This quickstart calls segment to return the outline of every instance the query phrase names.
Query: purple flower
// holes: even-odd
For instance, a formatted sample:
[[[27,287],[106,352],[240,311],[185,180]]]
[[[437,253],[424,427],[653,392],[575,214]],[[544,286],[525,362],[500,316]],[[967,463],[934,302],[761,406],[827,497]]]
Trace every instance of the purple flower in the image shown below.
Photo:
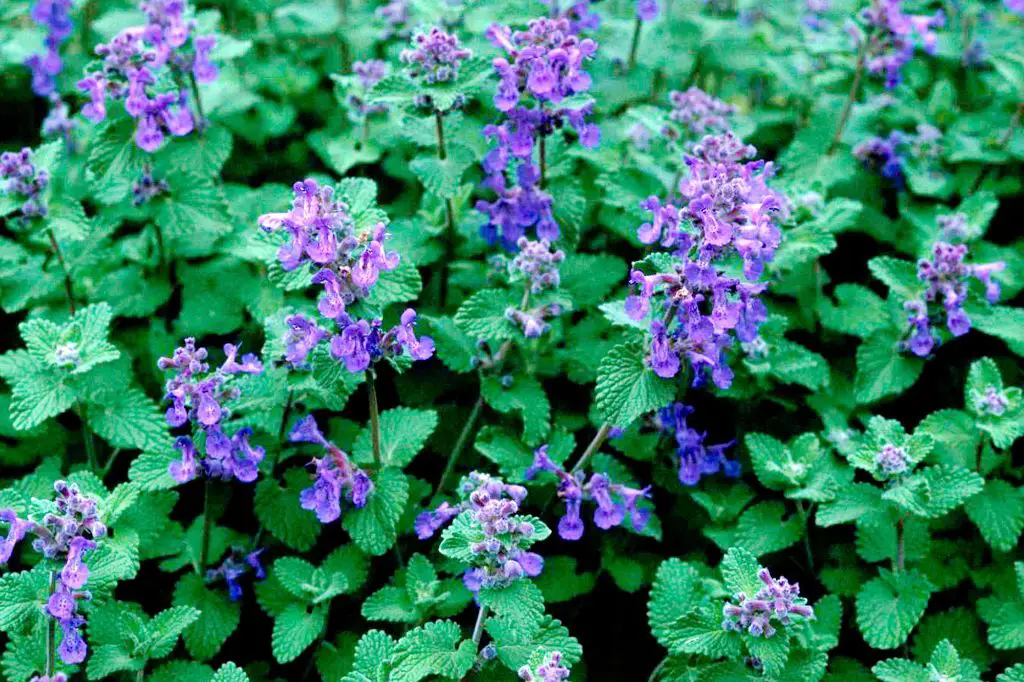
[[[460,47],[458,37],[435,26],[427,33],[416,33],[412,40],[413,48],[401,51],[400,58],[403,63],[409,65],[409,74],[415,78],[422,78],[429,84],[441,83],[456,80],[458,73],[459,62],[472,57],[472,51]]]
[[[16,196],[22,203],[19,209],[21,214],[15,220],[25,222],[46,216],[48,212],[43,193],[49,185],[49,171],[34,166],[32,149],[24,148],[19,152],[5,152],[0,155],[0,193]]]
[[[636,16],[640,21],[647,22],[652,21],[658,17],[660,10],[658,0],[636,0]]]
[[[375,486],[369,477],[350,460],[347,454],[325,439],[311,414],[295,425],[288,438],[293,442],[311,442],[319,444],[325,449],[325,457],[315,458],[311,461],[316,477],[313,485],[300,493],[300,504],[303,509],[314,511],[320,523],[330,523],[338,519],[342,513],[342,501],[346,500],[358,509],[364,507]]]
[[[262,580],[266,578],[266,572],[260,560],[260,555],[265,551],[262,547],[245,554],[239,548],[233,548],[229,556],[215,569],[208,569],[205,576],[206,583],[213,583],[223,579],[228,586],[229,598],[233,601],[238,601],[244,594],[244,579],[251,572],[253,580]]]
[[[162,195],[170,192],[170,187],[166,180],[162,179],[158,181],[154,179],[150,168],[147,164],[140,177],[132,186],[133,203],[136,207],[143,205]]]
[[[814,611],[800,595],[798,583],[790,584],[784,576],[776,581],[764,567],[758,571],[758,577],[765,586],[758,591],[756,595],[749,597],[743,593],[738,593],[732,598],[740,604],[724,604],[722,628],[727,631],[745,631],[755,637],[772,638],[778,630],[770,623],[774,621],[783,627],[790,626],[794,615],[806,619],[814,619]]]
[[[1024,18],[1024,0],[1003,0],[1003,4],[1008,11]]]
[[[16,546],[24,538],[26,533],[35,526],[32,522],[18,518],[13,509],[8,508],[6,509],[0,509],[0,522],[8,524],[9,528],[6,536],[0,539],[0,565],[4,565],[9,561]]]
[[[879,470],[885,475],[891,477],[900,475],[907,472],[909,468],[908,456],[904,448],[891,445],[887,443],[877,455],[875,462]]]
[[[60,621],[63,638],[57,650],[61,659],[65,664],[74,665],[82,663],[86,658],[88,649],[80,631],[81,626],[85,624],[85,620],[79,616]]]
[[[312,350],[323,340],[329,336],[328,332],[320,327],[313,321],[303,315],[299,314],[290,316],[286,320],[289,330],[285,338],[286,348],[285,359],[294,366],[303,366]]]
[[[375,12],[376,17],[384,20],[387,25],[381,36],[384,41],[394,37],[404,37],[408,35],[408,31],[407,26],[409,22],[409,0],[388,0],[383,6],[376,9]]]
[[[728,478],[737,478],[740,473],[739,461],[726,459],[725,451],[733,445],[735,441],[717,445],[705,445],[706,434],[692,429],[687,422],[687,418],[695,409],[678,402],[659,410],[654,425],[660,430],[674,437],[677,447],[677,454],[679,458],[679,481],[687,486],[695,486],[702,476],[714,474],[722,471]]]
[[[414,525],[418,538],[422,540],[430,538],[439,530],[463,511],[459,507],[450,505],[448,502],[442,502],[436,509],[422,512],[417,515]]]
[[[517,672],[519,678],[525,682],[560,682],[569,678],[570,672],[569,668],[563,664],[563,654],[558,651],[550,651],[544,657],[540,665],[533,669],[530,665],[523,665]]]
[[[70,18],[71,0],[36,0],[30,13],[32,21],[42,27],[48,32],[44,40],[45,53],[32,55],[25,62],[32,72],[32,88],[34,93],[40,96],[48,96],[56,91],[56,77],[61,71],[63,66],[59,51],[62,44],[72,32],[73,24]]]
[[[866,63],[869,74],[884,74],[886,87],[893,90],[902,80],[901,69],[913,56],[918,39],[926,53],[933,55],[937,47],[937,36],[932,29],[944,26],[945,18],[941,10],[930,16],[904,14],[901,7],[901,0],[879,0],[862,10],[859,16],[866,30],[851,23],[848,30],[859,50],[867,40]]]
[[[519,250],[513,259],[507,264],[511,282],[528,281],[531,293],[536,294],[550,288],[558,288],[560,284],[559,266],[565,260],[565,253],[561,250],[552,251],[550,242],[543,239],[535,241],[531,241],[524,236],[519,238],[516,245]]]

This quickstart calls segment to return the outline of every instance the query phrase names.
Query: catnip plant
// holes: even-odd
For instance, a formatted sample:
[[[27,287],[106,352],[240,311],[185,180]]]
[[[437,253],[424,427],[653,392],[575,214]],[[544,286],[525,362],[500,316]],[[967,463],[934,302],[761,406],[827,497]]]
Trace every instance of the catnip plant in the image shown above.
[[[1024,240],[1016,227],[1024,159],[1024,5],[1015,0],[550,0],[512,4],[489,0],[216,0],[9,0],[0,7],[0,306],[8,333],[0,355],[0,680],[7,682],[515,682],[954,682],[1024,682],[1024,473],[1020,443],[1024,433]]]

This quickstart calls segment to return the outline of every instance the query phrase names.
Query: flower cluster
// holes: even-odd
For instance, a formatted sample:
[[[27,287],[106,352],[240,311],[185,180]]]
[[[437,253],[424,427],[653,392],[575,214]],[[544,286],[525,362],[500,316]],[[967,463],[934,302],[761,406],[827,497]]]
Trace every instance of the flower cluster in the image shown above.
[[[289,434],[289,440],[296,443],[301,442],[319,444],[325,451],[325,456],[313,459],[311,463],[316,477],[314,484],[300,493],[300,502],[303,509],[314,511],[321,523],[331,523],[342,515],[342,501],[346,500],[358,509],[364,507],[375,487],[369,476],[352,462],[346,453],[325,438],[312,415],[308,415],[297,423]]]
[[[254,481],[258,474],[258,465],[264,458],[265,450],[248,442],[253,432],[248,428],[242,428],[230,437],[223,430],[222,425],[230,416],[230,410],[223,403],[237,399],[239,392],[237,388],[230,385],[231,376],[239,374],[257,374],[263,371],[262,362],[253,354],[246,354],[238,361],[239,348],[232,344],[224,344],[226,359],[220,367],[212,371],[206,360],[208,354],[205,348],[196,346],[195,338],[185,338],[184,346],[175,349],[172,357],[163,357],[158,360],[159,370],[174,372],[165,385],[166,399],[172,402],[165,415],[169,425],[175,428],[191,422],[205,433],[205,457],[200,460],[193,439],[185,435],[177,439],[175,446],[181,453],[181,459],[172,462],[169,466],[170,475],[181,484],[195,479],[201,471],[207,477],[229,480],[234,477],[245,483]]]
[[[550,651],[544,658],[541,664],[534,669],[527,665],[522,666],[518,671],[519,678],[525,682],[560,682],[569,678],[570,672],[569,668],[563,665],[563,657],[560,651]]]
[[[125,109],[137,122],[135,142],[144,151],[153,152],[162,145],[167,135],[182,136],[191,133],[197,124],[189,105],[189,92],[184,83],[191,78],[198,83],[209,83],[216,79],[218,70],[209,57],[216,43],[213,35],[194,36],[195,21],[185,18],[186,3],[182,0],[145,0],[139,4],[147,19],[146,25],[125,28],[109,42],[96,46],[95,53],[103,59],[99,69],[89,72],[77,85],[79,90],[90,97],[90,101],[82,110],[83,115],[94,122],[102,121],[107,115],[107,99],[124,102]],[[176,83],[175,90],[156,92],[157,84],[165,81]]]
[[[710,369],[713,382],[722,389],[730,387],[734,375],[725,360],[725,349],[732,344],[732,333],[744,344],[756,339],[759,325],[768,317],[765,307],[758,297],[767,285],[756,283],[781,240],[778,217],[789,212],[787,199],[767,186],[766,180],[775,173],[771,162],[745,161],[757,152],[752,146],[743,144],[731,133],[703,138],[685,158],[690,174],[678,183],[684,206],[664,205],[653,195],[641,204],[654,215],[652,222],[641,225],[637,235],[644,244],[659,243],[679,257],[670,271],[647,275],[639,269],[632,270],[629,281],[638,291],[626,299],[626,313],[635,320],[643,320],[652,312],[652,301],[659,299],[660,313],[650,324],[652,338],[647,361],[657,375],[666,378],[675,377],[686,358],[694,370],[694,385],[701,385],[706,379],[704,369]],[[715,263],[735,251],[742,257],[745,281],[721,275]]]
[[[410,17],[409,8],[410,0],[388,0],[385,4],[375,10],[375,16],[386,23],[386,27],[381,37],[385,40],[395,37],[401,38],[407,36]]]
[[[747,631],[751,636],[771,638],[778,632],[771,623],[772,619],[785,628],[791,624],[793,615],[808,619],[814,619],[814,611],[800,595],[799,584],[790,584],[785,577],[774,579],[766,568],[761,568],[756,575],[765,585],[753,598],[739,592],[733,597],[739,604],[726,603],[723,608],[723,629],[727,631]]]
[[[543,4],[551,6],[550,15],[554,18],[565,18],[569,23],[569,32],[577,35],[585,31],[597,31],[601,25],[601,15],[592,9],[593,0],[578,0],[571,2],[566,6],[561,6],[558,0],[542,0]]]
[[[660,8],[658,0],[636,0],[635,9],[636,18],[643,22],[647,22],[655,20],[658,16],[660,12]]]
[[[825,16],[831,8],[831,0],[805,0],[805,8],[806,12],[803,18],[803,24],[813,31],[819,31],[824,30],[828,23]]]
[[[231,601],[238,601],[243,595],[244,591],[242,582],[245,576],[251,572],[253,580],[262,580],[266,578],[267,573],[261,562],[260,556],[265,551],[261,547],[247,553],[234,547],[229,556],[215,569],[210,569],[206,571],[205,579],[207,583],[215,583],[222,580],[227,584]]]
[[[686,418],[694,412],[694,408],[680,403],[675,403],[659,410],[655,418],[655,426],[661,431],[673,437],[677,445],[677,452],[679,459],[679,481],[685,485],[692,486],[697,484],[702,476],[715,474],[722,471],[726,477],[737,478],[740,474],[740,461],[726,458],[725,453],[736,441],[715,445],[705,445],[706,433],[699,432],[689,426]]]
[[[346,98],[347,112],[350,120],[356,123],[363,123],[369,115],[386,111],[388,107],[384,104],[367,104],[365,97],[375,85],[388,75],[389,65],[385,61],[373,59],[353,62],[352,72],[363,94],[347,93]]]
[[[922,298],[905,302],[904,307],[907,312],[911,335],[905,346],[913,353],[922,358],[930,354],[938,340],[932,328],[934,313],[929,307],[940,300],[945,311],[946,327],[954,337],[962,336],[971,329],[971,321],[963,307],[967,299],[969,278],[976,278],[985,285],[985,298],[991,303],[998,301],[1001,291],[999,283],[992,276],[1005,269],[1005,263],[1001,261],[984,264],[968,264],[964,262],[968,249],[966,244],[955,245],[939,241],[933,248],[932,259],[923,258],[918,263],[918,279],[928,285]]]
[[[952,214],[942,215],[937,218],[937,222],[938,226],[942,232],[942,237],[944,241],[949,242],[961,241],[966,239],[968,235],[969,221],[967,214],[963,212],[957,212]]]
[[[860,19],[866,25],[864,29],[850,21],[847,29],[857,48],[865,50],[866,67],[871,74],[884,74],[886,87],[892,89],[899,85],[903,66],[912,58],[918,39],[928,54],[934,54],[937,47],[937,36],[933,29],[944,26],[945,18],[941,10],[930,16],[904,14],[901,7],[901,0],[873,0],[870,5],[861,12]]]
[[[320,342],[330,336],[329,332],[318,325],[315,321],[301,314],[290,315],[286,320],[288,328],[285,338],[286,349],[284,359],[295,367],[305,366],[309,355]]]
[[[494,59],[493,64],[500,80],[493,102],[506,118],[501,124],[485,126],[484,135],[497,143],[482,160],[487,178],[483,184],[499,196],[494,202],[478,201],[475,207],[489,218],[480,233],[491,244],[499,239],[509,248],[530,228],[535,228],[537,237],[553,241],[559,236],[559,228],[551,211],[552,201],[550,195],[543,191],[544,138],[567,124],[577,132],[581,144],[586,147],[596,147],[600,138],[599,128],[586,120],[592,111],[592,103],[573,107],[559,106],[567,97],[587,91],[591,85],[590,75],[583,69],[584,62],[596,52],[595,41],[575,35],[567,18],[540,18],[530,22],[527,31],[513,31],[508,27],[495,24],[488,29],[487,36],[493,45],[505,51],[506,56]],[[515,172],[516,185],[507,186],[506,171],[513,160],[517,165]],[[540,169],[534,163],[534,149],[540,137]]]
[[[420,539],[427,539],[450,521],[464,512],[469,514],[472,521],[484,538],[471,547],[475,565],[466,571],[463,578],[466,587],[475,593],[482,587],[500,587],[525,576],[534,577],[542,572],[544,561],[540,555],[525,550],[524,546],[531,542],[536,530],[532,523],[516,515],[528,492],[524,487],[505,483],[498,478],[479,472],[473,472],[463,478],[458,488],[460,501],[456,506],[445,502],[434,510],[420,513],[415,520],[415,529]]]
[[[852,153],[864,166],[886,178],[898,189],[902,188],[905,182],[903,171],[905,160],[904,147],[906,139],[901,131],[892,131],[885,138],[875,136],[861,142],[854,146]]]
[[[156,180],[153,176],[150,168],[146,167],[137,181],[134,182],[131,189],[132,193],[132,201],[135,206],[141,206],[151,201],[159,196],[170,192],[170,187],[168,183],[165,179]]]
[[[525,479],[532,480],[541,472],[549,472],[558,478],[557,496],[565,502],[565,512],[558,524],[558,533],[562,539],[573,541],[581,539],[584,531],[584,524],[580,515],[582,502],[586,500],[595,502],[597,506],[593,518],[594,524],[603,531],[622,525],[628,513],[633,527],[636,531],[642,531],[650,519],[650,510],[638,506],[639,500],[650,497],[650,486],[640,489],[613,483],[607,474],[593,473],[586,483],[583,471],[569,472],[551,460],[547,453],[548,445],[543,445],[534,451],[534,461],[525,473]]]
[[[46,613],[57,621],[64,636],[57,650],[63,662],[70,665],[79,664],[86,659],[87,647],[80,631],[86,620],[78,613],[78,602],[91,599],[91,594],[83,589],[89,577],[89,568],[85,561],[86,554],[97,548],[96,540],[107,536],[107,527],[100,521],[95,500],[82,494],[77,485],[58,480],[53,486],[57,494],[51,511],[44,516],[41,523],[18,518],[12,509],[0,509],[0,521],[9,524],[8,536],[0,544],[0,565],[8,561],[15,546],[30,531],[37,537],[31,545],[49,560],[63,560],[64,564],[60,571],[55,573],[56,583],[47,602]]]
[[[685,91],[672,91],[669,96],[672,109],[669,115],[670,119],[679,124],[692,135],[701,136],[708,134],[720,134],[728,131],[730,127],[728,119],[735,111],[734,107],[716,98],[709,95],[696,86],[692,86]]]
[[[64,673],[56,673],[51,676],[33,676],[29,682],[67,682],[69,677]]]
[[[456,80],[458,74],[459,62],[472,56],[472,51],[460,47],[458,36],[448,33],[435,26],[427,33],[417,32],[412,39],[413,48],[401,51],[400,60],[409,66],[409,74],[415,78],[421,78],[428,84],[442,83]]]
[[[47,216],[47,207],[43,199],[42,194],[49,184],[49,175],[48,170],[34,166],[32,150],[24,148],[19,152],[5,152],[0,155],[0,180],[4,183],[0,187],[4,194],[13,194],[23,201],[20,207],[21,218],[27,220]]]
[[[551,330],[547,320],[561,315],[563,311],[562,306],[556,303],[549,303],[523,310],[513,307],[506,308],[504,317],[522,330],[526,338],[539,338]]]
[[[29,14],[34,23],[44,28],[47,32],[44,42],[46,53],[31,55],[24,64],[32,71],[32,91],[39,96],[48,96],[56,90],[56,77],[61,71],[63,65],[59,50],[61,45],[71,34],[73,27],[69,14],[72,4],[71,0],[36,0]]]
[[[54,91],[48,96],[52,106],[43,121],[41,129],[42,136],[47,137],[59,135],[63,137],[70,148],[72,144],[71,135],[77,124],[70,116],[70,110],[66,102]]]
[[[880,472],[884,475],[889,477],[901,475],[907,471],[909,467],[908,455],[905,449],[886,442],[876,456],[875,463]]]
[[[534,294],[540,293],[546,289],[554,289],[560,286],[560,277],[559,268],[565,257],[565,252],[559,249],[552,251],[550,242],[544,239],[536,240],[529,240],[525,237],[520,237],[516,244],[519,250],[513,259],[507,264],[511,282],[527,281],[530,292]]]

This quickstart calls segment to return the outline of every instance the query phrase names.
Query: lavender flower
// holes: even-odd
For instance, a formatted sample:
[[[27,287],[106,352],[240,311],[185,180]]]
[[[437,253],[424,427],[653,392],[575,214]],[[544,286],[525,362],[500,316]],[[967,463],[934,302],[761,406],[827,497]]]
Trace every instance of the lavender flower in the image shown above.
[[[723,607],[723,619],[722,628],[727,631],[748,632],[752,637],[772,638],[778,630],[770,623],[774,621],[784,628],[791,624],[793,615],[808,619],[814,619],[814,611],[800,595],[799,585],[795,583],[791,585],[785,577],[775,580],[766,568],[761,568],[756,576],[766,585],[751,598],[741,592],[733,596],[739,605],[728,603]]]
[[[1006,393],[990,385],[985,388],[985,393],[975,400],[976,410],[980,413],[995,416],[1002,416],[1008,407],[1010,402]]]
[[[655,20],[658,16],[660,12],[658,0],[636,0],[635,12],[637,19],[643,22],[647,22]]]
[[[36,0],[30,13],[32,21],[48,31],[43,43],[46,49],[45,54],[30,56],[24,64],[32,71],[32,88],[34,93],[40,96],[48,96],[55,92],[56,86],[56,77],[61,71],[63,66],[59,51],[62,44],[71,34],[73,27],[69,14],[72,5],[71,0]]]
[[[730,126],[727,118],[736,112],[734,107],[720,100],[709,95],[698,87],[692,86],[685,91],[671,91],[669,97],[672,109],[669,115],[671,120],[681,124],[690,134],[700,136],[708,134],[718,134],[727,132]]]
[[[803,18],[803,24],[813,31],[822,31],[828,25],[825,16],[831,8],[831,0],[805,0],[805,6],[806,12]]]
[[[872,0],[871,4],[859,14],[865,29],[852,22],[848,23],[847,30],[858,49],[866,49],[866,63],[868,71],[873,74],[884,74],[886,88],[893,89],[900,83],[902,67],[912,58],[918,39],[927,54],[934,54],[937,47],[937,36],[932,29],[944,26],[945,18],[941,10],[930,16],[904,14],[901,7],[901,0]],[[864,40],[868,45],[863,48]]]
[[[403,50],[400,55],[401,61],[409,66],[409,73],[414,78],[421,78],[428,84],[443,83],[456,80],[458,73],[459,62],[472,57],[472,51],[460,47],[458,37],[435,26],[430,29],[429,33],[417,33],[412,40],[413,48]]]
[[[540,472],[549,472],[558,478],[557,496],[565,501],[566,509],[558,525],[558,534],[565,540],[575,541],[583,537],[584,527],[580,514],[582,501],[594,501],[597,506],[593,518],[594,524],[605,531],[622,524],[628,514],[634,529],[639,532],[643,530],[650,518],[650,510],[637,506],[641,499],[650,498],[650,486],[640,489],[613,483],[607,474],[593,473],[589,481],[584,484],[585,475],[582,471],[568,472],[549,458],[546,444],[534,451],[534,460],[523,476],[528,480],[533,480]]]
[[[285,359],[294,366],[303,366],[312,350],[324,339],[329,336],[329,332],[318,326],[315,321],[311,320],[303,315],[299,314],[290,316],[286,320],[289,330],[285,338],[286,348]]]
[[[106,100],[124,101],[125,110],[137,121],[135,141],[143,151],[153,152],[162,145],[167,135],[180,136],[188,134],[203,122],[197,122],[190,108],[189,93],[183,84],[193,77],[197,83],[209,83],[216,79],[219,71],[209,58],[216,41],[212,35],[202,36],[194,35],[195,21],[185,18],[187,4],[182,0],[145,0],[139,4],[147,19],[147,24],[124,29],[109,42],[96,47],[95,52],[103,61],[102,69],[88,73],[77,84],[79,90],[90,97],[90,101],[82,110],[83,116],[96,123],[106,118]],[[158,85],[165,82],[177,83],[175,89],[157,92]]]
[[[49,172],[45,169],[36,167],[33,162],[33,151],[24,147],[20,152],[4,152],[0,157],[0,189],[5,194],[12,194],[24,202],[19,206],[20,214],[15,220],[29,221],[47,216],[48,211],[43,195],[49,184]]]
[[[44,676],[33,676],[29,682],[67,682],[69,677],[64,673],[56,673],[51,676],[42,675]]]
[[[1003,0],[1003,4],[1008,11],[1021,17],[1024,18],[1024,0]]]
[[[6,564],[10,559],[17,545],[34,526],[31,522],[17,517],[13,509],[7,508],[5,509],[0,509],[0,523],[6,523],[8,527],[7,535],[0,539],[0,565]]]
[[[740,461],[727,459],[725,455],[726,450],[734,445],[735,441],[710,446],[704,444],[707,434],[699,432],[689,426],[686,418],[694,412],[694,408],[680,403],[675,403],[659,410],[655,419],[656,428],[675,438],[679,460],[679,481],[685,485],[692,486],[697,484],[702,476],[715,474],[722,471],[727,478],[736,478],[741,474]]]
[[[597,31],[601,24],[601,15],[592,9],[593,0],[578,0],[570,3],[566,6],[561,6],[558,0],[542,0],[543,5],[553,6],[550,14],[552,18],[563,18],[569,22],[569,32],[577,36],[585,31]]]
[[[333,335],[330,342],[330,352],[332,357],[343,362],[349,372],[356,373],[365,371],[370,365],[388,357],[398,357],[407,353],[413,360],[426,360],[433,356],[435,348],[433,340],[426,336],[416,337],[414,327],[418,317],[414,309],[409,308],[401,314],[400,323],[385,333],[381,332],[381,320],[356,320],[343,313],[335,320],[340,332]]]
[[[652,302],[659,300],[662,311],[650,325],[651,339],[647,362],[659,377],[670,378],[678,374],[685,358],[694,369],[694,386],[704,383],[708,369],[716,386],[729,388],[734,377],[723,352],[731,345],[733,335],[746,344],[757,338],[758,328],[768,314],[758,297],[767,285],[754,283],[780,243],[781,232],[776,221],[790,211],[787,199],[767,186],[766,180],[774,174],[773,164],[760,161],[742,162],[757,152],[728,133],[703,138],[685,158],[690,174],[679,183],[679,191],[685,204],[681,209],[651,196],[641,204],[655,216],[652,221],[639,226],[638,237],[645,244],[659,243],[680,258],[671,271],[648,275],[637,269],[630,273],[630,282],[638,291],[626,299],[626,314],[640,321],[652,312]],[[733,252],[742,256],[745,281],[720,275],[715,263]]]
[[[230,555],[215,569],[210,569],[206,571],[205,579],[207,583],[213,583],[224,580],[228,587],[229,597],[232,601],[237,601],[244,595],[243,579],[251,572],[253,581],[265,579],[267,574],[260,558],[265,549],[259,548],[247,553],[237,548],[233,548]]]
[[[921,299],[906,301],[904,307],[908,314],[907,320],[910,327],[910,337],[904,344],[911,352],[920,357],[926,357],[934,348],[937,338],[931,329],[933,313],[929,307],[941,300],[947,328],[954,337],[962,336],[971,329],[971,321],[963,307],[967,298],[969,278],[973,277],[984,283],[986,299],[991,303],[998,301],[1001,291],[999,283],[993,279],[993,275],[1005,269],[1005,263],[1001,261],[985,264],[968,264],[964,262],[968,251],[967,244],[955,245],[939,241],[934,247],[932,259],[921,259],[918,263],[918,279],[928,285]]]
[[[962,212],[950,214],[937,217],[937,222],[939,227],[942,232],[943,241],[948,242],[952,242],[965,240],[968,236],[969,226],[967,213]]]
[[[156,180],[153,176],[151,170],[147,165],[144,169],[140,177],[132,186],[133,205],[137,206],[141,206],[162,195],[170,192],[170,186],[165,179]]]
[[[180,483],[188,482],[201,473],[209,477],[227,480],[234,478],[247,483],[254,481],[258,474],[258,464],[264,459],[265,450],[248,442],[253,432],[248,428],[239,429],[232,437],[223,432],[222,424],[230,417],[230,409],[224,405],[240,396],[237,387],[231,386],[231,378],[238,374],[257,374],[262,372],[262,364],[254,354],[246,354],[238,361],[239,347],[232,344],[224,345],[225,362],[213,372],[206,360],[208,354],[205,348],[197,347],[194,338],[185,338],[184,346],[177,348],[171,357],[163,357],[158,360],[158,368],[174,373],[166,382],[166,399],[172,402],[165,414],[169,425],[176,428],[190,422],[205,432],[205,457],[199,460],[195,445],[190,437],[184,436],[177,440],[175,446],[181,453],[181,459],[169,464],[169,474]]]
[[[551,327],[546,320],[560,315],[563,311],[559,304],[546,304],[523,310],[513,307],[506,308],[504,317],[522,330],[526,338],[539,338],[549,331]]]
[[[906,142],[904,135],[898,131],[892,131],[886,138],[872,137],[857,144],[852,151],[853,155],[866,167],[881,174],[885,178],[891,181],[897,189],[902,188],[905,183],[903,168],[905,161],[905,156],[902,150]]]
[[[376,17],[385,21],[386,27],[381,36],[385,40],[396,37],[402,38],[408,36],[408,25],[410,20],[409,11],[409,0],[388,0],[383,6],[376,9],[375,13]]]
[[[381,60],[354,61],[352,71],[361,93],[348,92],[346,96],[346,103],[349,119],[358,124],[363,124],[369,115],[387,111],[387,104],[370,104],[366,103],[367,95],[379,81],[388,75],[389,65]]]
[[[316,479],[312,486],[303,490],[300,495],[300,503],[303,509],[314,510],[320,523],[330,523],[341,517],[343,500],[358,508],[364,507],[375,486],[368,475],[353,463],[345,452],[326,440],[312,415],[308,415],[295,425],[289,435],[290,442],[304,442],[318,444],[325,450],[325,456],[312,461]]]
[[[520,237],[516,244],[519,250],[513,259],[507,264],[511,282],[528,281],[530,292],[537,295],[546,289],[554,289],[559,287],[560,283],[559,267],[565,258],[565,253],[561,249],[552,251],[550,242],[544,239],[533,241],[529,240],[525,237]]]
[[[876,457],[875,464],[882,474],[888,477],[898,476],[908,471],[909,467],[908,455],[904,448],[895,446],[891,444],[886,443]]]
[[[534,669],[528,665],[522,666],[518,671],[519,678],[525,682],[560,682],[568,679],[570,672],[569,668],[563,665],[563,657],[560,651],[552,651],[546,654],[541,664]]]
[[[64,138],[67,145],[71,148],[72,144],[71,135],[77,126],[76,122],[70,118],[70,109],[57,92],[52,92],[49,96],[51,107],[42,124],[41,132],[44,137],[48,137],[60,135]]]

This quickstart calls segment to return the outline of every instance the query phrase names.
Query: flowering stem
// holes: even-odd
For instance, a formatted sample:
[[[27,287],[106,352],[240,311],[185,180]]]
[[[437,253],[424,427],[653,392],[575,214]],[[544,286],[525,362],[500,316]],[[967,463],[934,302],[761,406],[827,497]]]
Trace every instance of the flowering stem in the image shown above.
[[[605,440],[611,428],[611,424],[605,421],[601,426],[594,437],[585,450],[579,459],[570,471],[570,473],[575,473],[581,470],[589,459],[601,446]]]
[[[443,261],[440,272],[440,298],[443,307],[447,297],[448,263],[452,260],[451,248],[454,241],[453,233],[445,242],[446,256]],[[443,113],[435,108],[434,112],[435,118],[436,139],[438,159],[443,162],[447,159],[443,120]],[[451,197],[444,197],[445,215],[445,227],[447,231],[454,233],[455,223],[453,203]]]
[[[904,523],[905,519],[901,516],[896,523],[897,545],[897,551],[895,563],[896,572],[903,572],[905,565],[905,540]]]
[[[985,442],[985,438],[983,437],[979,439],[979,443],[976,450],[975,459],[975,466],[976,470],[980,475],[982,472],[982,459]]]
[[[635,20],[627,66],[627,73],[631,71],[635,66],[642,24],[641,20],[638,16]]]
[[[547,169],[546,158],[546,134],[542,132],[539,139],[539,150],[540,172],[540,186],[543,190],[546,184],[546,173]]]
[[[200,541],[200,555],[197,570],[201,578],[207,565],[209,558],[209,549],[211,525],[211,519],[210,500],[212,489],[212,485],[211,478],[207,476],[204,480],[203,511],[203,520],[202,533]]]
[[[188,75],[190,86],[195,102],[198,120],[197,125],[198,133],[202,136],[206,123],[206,121],[200,95],[200,93],[194,73],[190,71]]]
[[[373,369],[366,370],[366,380],[368,384],[369,404],[372,446],[373,457],[378,473],[382,468],[380,424],[378,400],[375,385],[375,379]]]
[[[838,147],[844,130],[852,111],[852,108],[858,96],[861,82],[865,68],[866,56],[867,48],[869,43],[870,37],[865,35],[857,57],[856,68],[854,78],[847,99],[845,103],[834,135],[827,152],[830,155],[834,154]]]
[[[93,435],[87,424],[82,410],[80,406],[76,405],[75,412],[81,423],[81,432],[88,465],[91,471],[96,472],[98,469],[98,462]]]
[[[56,619],[47,614],[46,648],[45,655],[45,666],[44,675],[48,678],[53,678],[55,666]],[[49,585],[49,595],[53,595],[56,590],[57,578],[57,573],[51,570]]]
[[[488,607],[485,605],[481,605],[478,614],[472,635],[472,639],[475,649],[479,650],[479,646],[483,633],[483,626],[487,615]]]
[[[72,278],[52,228],[49,228],[47,231],[51,246],[64,273],[64,279],[65,291],[70,313],[73,315],[76,313],[76,306],[74,298]]]
[[[471,435],[482,410],[484,400],[481,394],[477,399],[469,416],[461,431],[453,448],[449,456],[444,470],[434,492],[435,497],[443,491],[447,480],[454,469],[463,448]]]
[[[668,656],[664,657],[654,669],[648,679],[648,682],[655,682],[658,678],[661,672],[666,664],[668,660]]]

